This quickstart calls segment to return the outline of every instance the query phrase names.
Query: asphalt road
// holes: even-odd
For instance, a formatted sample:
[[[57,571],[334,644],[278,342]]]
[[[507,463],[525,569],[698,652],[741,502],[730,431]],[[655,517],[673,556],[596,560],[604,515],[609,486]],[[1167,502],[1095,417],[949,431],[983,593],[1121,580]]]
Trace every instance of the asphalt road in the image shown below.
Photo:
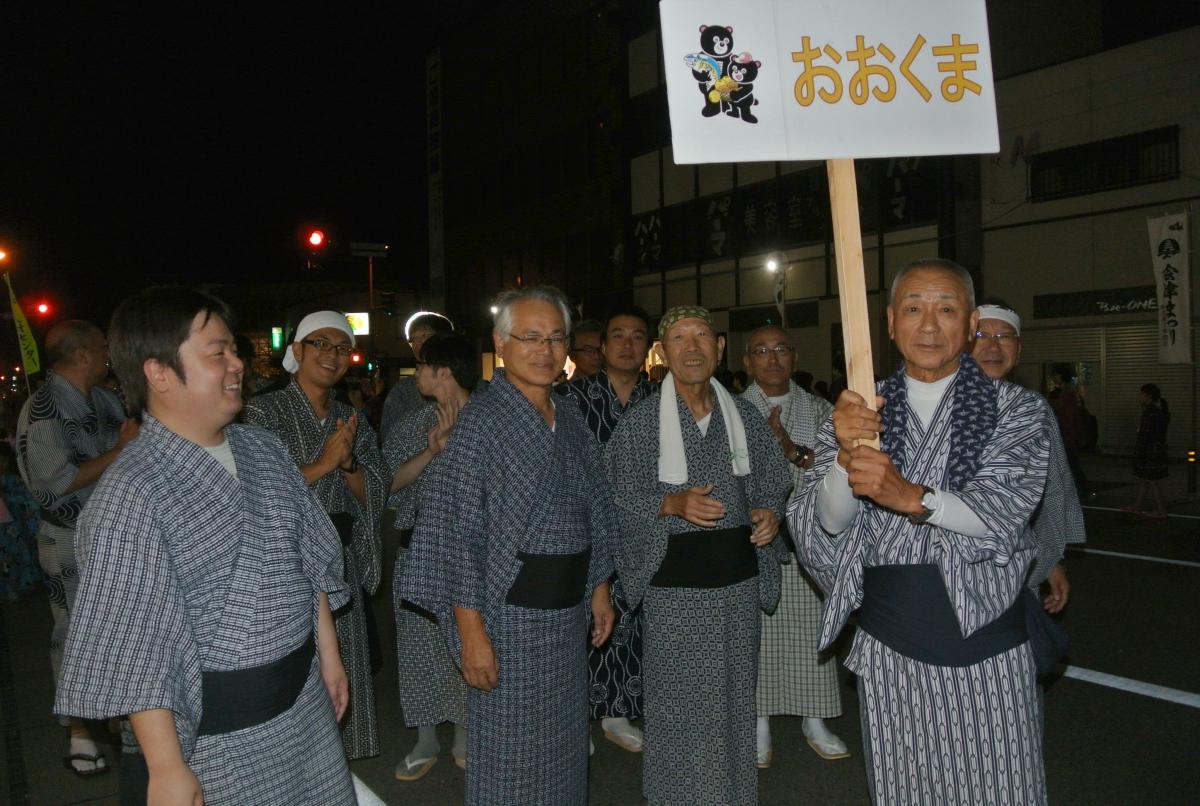
[[[1067,562],[1072,588],[1070,605],[1062,621],[1072,641],[1067,672],[1047,686],[1045,760],[1052,804],[1189,804],[1200,802],[1200,526],[1200,502],[1187,492],[1183,468],[1173,468],[1166,490],[1172,517],[1157,521],[1118,511],[1133,495],[1125,458],[1088,457],[1086,466],[1096,494],[1085,501],[1089,540],[1085,552],[1070,552]],[[45,647],[51,621],[43,594],[32,593],[0,609],[0,726],[5,734],[4,766],[0,766],[0,804],[116,804],[116,774],[80,781],[62,770],[65,732],[50,716],[51,676]],[[851,759],[823,762],[804,743],[797,718],[773,718],[774,766],[760,774],[760,804],[861,804],[867,802],[854,678],[842,670],[844,716],[829,723],[853,750]],[[376,607],[388,661],[376,679],[383,748],[382,756],[353,763],[352,770],[385,804],[442,805],[462,802],[463,774],[449,758],[450,730],[444,726],[441,736],[446,753],[425,779],[407,785],[392,778],[393,766],[415,741],[415,731],[403,729],[396,688],[396,668],[392,646],[389,596],[381,595]],[[598,726],[593,726],[596,749],[590,772],[590,804],[641,804],[641,759],[604,740]],[[1095,672],[1116,677],[1099,684],[1088,680]]]

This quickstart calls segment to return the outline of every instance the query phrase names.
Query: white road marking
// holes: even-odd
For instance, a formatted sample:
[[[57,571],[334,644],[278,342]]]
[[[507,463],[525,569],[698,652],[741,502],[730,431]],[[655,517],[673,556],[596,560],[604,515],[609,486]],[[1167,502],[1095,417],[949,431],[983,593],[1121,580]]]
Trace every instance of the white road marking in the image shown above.
[[[1121,513],[1143,517],[1138,513],[1129,513],[1119,508],[1111,507],[1103,507],[1091,505],[1083,505],[1081,509],[1089,510]],[[1168,518],[1200,520],[1200,516],[1175,513],[1166,513]]]
[[[1067,666],[1062,676],[1074,679],[1187,706],[1200,709],[1200,694],[1171,688],[1075,666]]]
[[[1200,567],[1200,562],[1173,559],[1157,557],[1146,555],[1117,552],[1087,548],[1079,548],[1072,546],[1068,546],[1065,551],[1108,556],[1146,561],[1190,567]]]
[[[385,802],[380,798],[356,776],[352,774],[352,779],[358,804],[361,806],[386,806]]]

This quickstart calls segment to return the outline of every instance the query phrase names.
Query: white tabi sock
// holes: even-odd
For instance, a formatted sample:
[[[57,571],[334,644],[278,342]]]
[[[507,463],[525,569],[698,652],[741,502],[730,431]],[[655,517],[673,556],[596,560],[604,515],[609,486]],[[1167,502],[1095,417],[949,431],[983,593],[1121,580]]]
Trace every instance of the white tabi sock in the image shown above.
[[[757,747],[760,754],[765,751],[769,751],[772,746],[772,742],[769,724],[769,717],[765,716],[758,716],[756,721]]]
[[[408,755],[408,761],[414,761],[436,757],[440,751],[440,745],[438,741],[435,725],[423,725],[418,727],[418,741]]]

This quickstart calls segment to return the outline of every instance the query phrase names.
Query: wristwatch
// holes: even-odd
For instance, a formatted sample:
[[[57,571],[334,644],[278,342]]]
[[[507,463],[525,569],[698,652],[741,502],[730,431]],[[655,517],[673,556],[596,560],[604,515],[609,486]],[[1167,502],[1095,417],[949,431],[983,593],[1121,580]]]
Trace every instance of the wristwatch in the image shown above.
[[[922,512],[917,514],[911,514],[908,516],[911,523],[916,524],[925,524],[935,511],[934,507],[937,502],[936,492],[928,486],[922,485],[922,495],[921,500]]]
[[[791,459],[787,460],[794,465],[799,466],[803,464],[807,457],[810,449],[805,446],[796,446],[795,450],[795,454]]]

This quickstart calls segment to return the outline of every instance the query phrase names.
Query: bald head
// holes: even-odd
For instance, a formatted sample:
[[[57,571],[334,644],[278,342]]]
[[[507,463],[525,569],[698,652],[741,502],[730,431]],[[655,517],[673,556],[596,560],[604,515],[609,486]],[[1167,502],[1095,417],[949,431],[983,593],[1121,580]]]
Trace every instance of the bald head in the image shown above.
[[[781,396],[787,394],[790,388],[790,379],[794,369],[795,357],[788,333],[777,325],[767,325],[758,328],[751,333],[746,341],[746,352],[743,358],[743,366],[764,393],[770,396]]]
[[[45,338],[45,347],[48,365],[57,370],[62,370],[76,365],[81,359],[79,352],[88,350],[104,338],[101,330],[92,323],[82,320],[65,320],[51,327]]]

